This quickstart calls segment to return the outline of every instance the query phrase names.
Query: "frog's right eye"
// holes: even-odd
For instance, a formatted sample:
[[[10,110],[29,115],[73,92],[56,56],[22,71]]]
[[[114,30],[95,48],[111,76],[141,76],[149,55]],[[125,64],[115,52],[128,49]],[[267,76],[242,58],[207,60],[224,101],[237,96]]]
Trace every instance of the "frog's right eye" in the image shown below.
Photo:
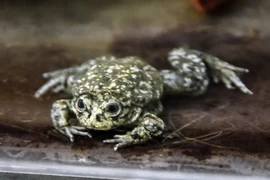
[[[86,109],[86,105],[83,99],[79,98],[76,103],[76,109],[80,112],[84,112]]]

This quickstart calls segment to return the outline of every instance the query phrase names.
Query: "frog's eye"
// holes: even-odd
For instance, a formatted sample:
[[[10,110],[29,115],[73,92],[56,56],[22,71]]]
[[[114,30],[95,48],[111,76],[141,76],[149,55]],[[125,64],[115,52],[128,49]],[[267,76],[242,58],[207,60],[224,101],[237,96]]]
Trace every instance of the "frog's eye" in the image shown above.
[[[114,117],[120,114],[120,113],[122,109],[121,104],[117,102],[115,102],[107,104],[105,111],[111,116]]]
[[[86,106],[83,99],[79,98],[76,103],[76,109],[80,112],[84,112],[86,110]]]

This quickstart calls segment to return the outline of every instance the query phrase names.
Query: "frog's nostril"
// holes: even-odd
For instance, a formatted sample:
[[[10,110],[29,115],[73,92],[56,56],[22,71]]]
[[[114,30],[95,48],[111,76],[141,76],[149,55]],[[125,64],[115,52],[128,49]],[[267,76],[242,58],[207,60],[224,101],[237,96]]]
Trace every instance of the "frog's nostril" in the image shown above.
[[[100,116],[96,116],[96,120],[97,122],[101,122]]]
[[[89,120],[92,114],[89,112],[88,114],[88,118]]]

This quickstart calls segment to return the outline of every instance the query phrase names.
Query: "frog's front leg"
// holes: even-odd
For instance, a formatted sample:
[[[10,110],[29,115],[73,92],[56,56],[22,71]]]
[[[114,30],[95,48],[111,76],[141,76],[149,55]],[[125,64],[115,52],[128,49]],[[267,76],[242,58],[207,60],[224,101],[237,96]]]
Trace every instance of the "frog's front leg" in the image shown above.
[[[115,147],[114,148],[115,151],[119,148],[131,145],[137,144],[141,144],[145,143],[153,138],[153,137],[158,136],[164,132],[165,126],[164,122],[154,114],[146,113],[142,118],[140,122],[137,127],[136,127],[130,132],[124,135],[115,135],[113,139],[104,140],[103,142],[106,143],[116,143]]]
[[[54,127],[60,132],[68,137],[72,143],[74,140],[74,136],[72,135],[78,135],[87,136],[91,138],[91,135],[87,132],[85,131],[88,130],[84,127],[77,125],[79,123],[72,123],[72,115],[74,115],[73,110],[72,112],[71,100],[57,100],[53,105],[51,111],[51,116]]]

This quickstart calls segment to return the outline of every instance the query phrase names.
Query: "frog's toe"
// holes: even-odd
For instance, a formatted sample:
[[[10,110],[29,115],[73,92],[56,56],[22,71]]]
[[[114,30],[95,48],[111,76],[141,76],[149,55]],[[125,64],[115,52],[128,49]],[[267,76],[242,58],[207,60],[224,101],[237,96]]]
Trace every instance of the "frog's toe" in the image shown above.
[[[70,129],[68,128],[64,128],[64,132],[66,136],[70,139],[71,142],[74,142],[74,137]]]
[[[54,93],[58,93],[64,90],[65,90],[65,86],[62,84],[61,84],[57,86],[52,89],[53,94]]]
[[[125,147],[131,145],[132,145],[134,140],[133,139],[130,135],[116,135],[115,134],[114,139],[109,139],[102,141],[105,143],[111,143],[116,144],[114,148],[115,151],[117,151],[119,147],[120,148]]]
[[[91,134],[90,134],[84,130],[86,130],[86,128],[79,126],[72,126],[70,127],[66,127],[64,128],[65,136],[66,134],[69,138],[71,142],[74,142],[74,135],[89,136],[87,137],[92,138]]]
[[[226,88],[231,89],[235,89],[235,87],[233,86],[231,81],[227,78],[223,76],[224,77],[221,77],[222,82],[225,84]]]
[[[252,95],[254,93],[248,89],[245,84],[244,84],[236,73],[236,72],[233,71],[228,69],[223,69],[222,72],[221,78],[226,87],[230,89],[233,89],[233,86],[237,88],[244,93]]]
[[[235,66],[232,65],[227,63],[229,65],[225,67],[230,70],[235,72],[236,73],[241,73],[239,74],[243,73],[247,73],[250,71],[248,69]]]
[[[57,70],[55,71],[47,72],[42,74],[43,78],[50,79],[48,78],[53,78],[61,75],[62,73],[63,75],[65,70]]]
[[[117,148],[122,148],[128,146],[130,144],[124,143],[119,143],[114,146],[114,151],[117,151],[119,149]]]
[[[102,143],[119,143],[121,141],[118,139],[107,139],[102,141],[104,142]]]

